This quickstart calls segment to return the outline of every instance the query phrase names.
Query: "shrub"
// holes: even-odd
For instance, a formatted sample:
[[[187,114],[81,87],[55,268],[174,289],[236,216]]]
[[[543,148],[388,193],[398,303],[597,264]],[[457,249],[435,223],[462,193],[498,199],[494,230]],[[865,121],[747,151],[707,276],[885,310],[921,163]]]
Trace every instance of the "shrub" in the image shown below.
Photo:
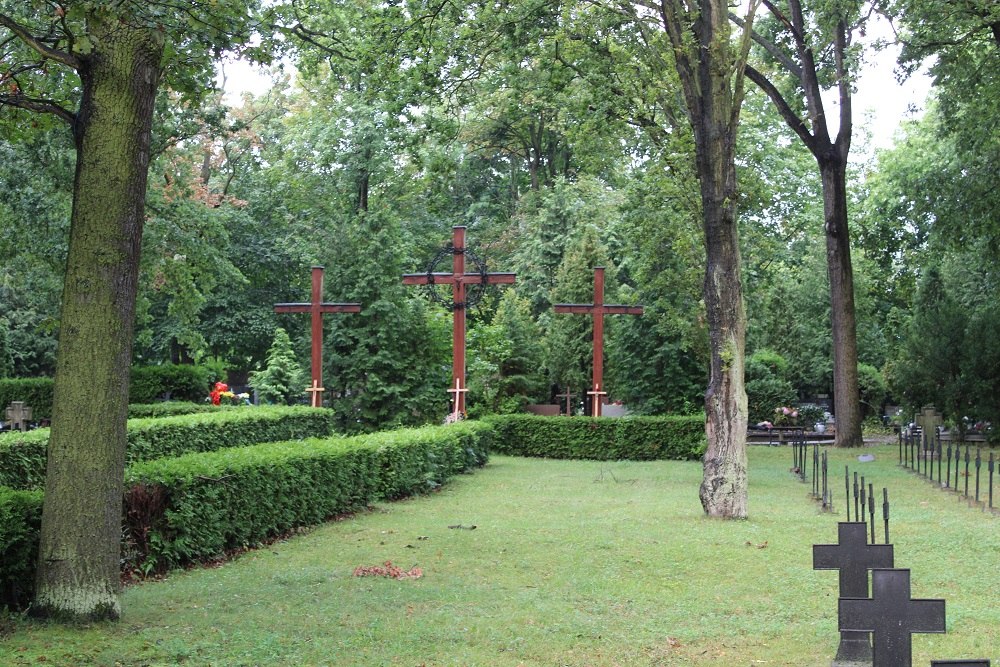
[[[748,357],[745,372],[749,422],[754,424],[775,419],[775,407],[794,405],[797,401],[797,393],[787,377],[788,363],[783,357],[769,350],[761,350]]]
[[[161,402],[129,404],[128,409],[128,419],[158,418],[210,412],[216,412],[228,409],[233,409],[234,406],[217,406],[203,402],[199,403],[187,401],[165,401]]]
[[[133,419],[128,422],[126,460],[131,463],[197,452],[303,438],[327,436],[333,432],[333,414],[330,410],[301,407],[260,407],[251,409],[216,410],[206,413],[159,418]],[[43,486],[49,429],[39,429],[26,433],[0,434],[0,484],[17,489],[34,489]]]
[[[0,380],[0,411],[14,401],[21,401],[32,408],[32,420],[51,419],[53,394],[53,380],[49,378],[6,378]],[[0,412],[0,418],[4,418],[4,413]]]
[[[706,447],[704,415],[653,417],[602,418],[597,419],[552,417],[529,415],[497,415],[484,420],[496,427],[495,453],[552,458],[609,460],[694,460],[702,456]]]
[[[362,508],[378,499],[393,499],[434,489],[451,476],[485,464],[493,430],[484,423],[469,423],[394,431],[344,438],[277,443],[165,459],[132,466],[127,475],[126,516],[136,562],[145,571],[158,571],[193,561],[217,558],[232,550],[247,548],[298,526],[316,524],[334,516]],[[139,501],[130,506],[130,497]]]
[[[41,492],[29,492],[0,488],[0,607],[19,608],[27,604],[32,594],[37,557],[43,497]]]
[[[138,366],[132,368],[129,395],[130,403],[152,403],[159,400],[202,401],[207,394],[212,372],[206,366],[176,364],[166,364],[154,366]]]

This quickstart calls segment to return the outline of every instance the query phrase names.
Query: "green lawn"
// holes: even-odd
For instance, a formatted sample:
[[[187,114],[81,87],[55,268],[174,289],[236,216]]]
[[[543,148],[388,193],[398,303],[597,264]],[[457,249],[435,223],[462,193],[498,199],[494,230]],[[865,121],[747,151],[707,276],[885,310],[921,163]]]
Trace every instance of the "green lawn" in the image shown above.
[[[843,470],[846,462],[890,494],[897,567],[911,568],[913,596],[947,599],[948,634],[914,636],[914,665],[928,665],[931,659],[986,657],[1000,665],[1000,523],[898,467],[895,447],[874,448],[874,463],[857,463],[857,451],[831,452],[838,513],[822,514],[804,486],[791,475],[789,448],[751,448],[751,519],[740,523],[704,519],[697,495],[701,463],[611,463],[552,461],[497,457],[482,471],[459,478],[437,494],[390,504],[257,551],[221,567],[173,574],[167,580],[128,589],[121,623],[69,629],[6,618],[0,652],[1,665],[470,665],[488,666],[735,665],[828,666],[836,649],[837,573],[811,570],[811,544],[835,542],[843,507]],[[379,565],[388,560],[404,568],[421,567],[423,578],[402,581],[351,576],[357,565]]]

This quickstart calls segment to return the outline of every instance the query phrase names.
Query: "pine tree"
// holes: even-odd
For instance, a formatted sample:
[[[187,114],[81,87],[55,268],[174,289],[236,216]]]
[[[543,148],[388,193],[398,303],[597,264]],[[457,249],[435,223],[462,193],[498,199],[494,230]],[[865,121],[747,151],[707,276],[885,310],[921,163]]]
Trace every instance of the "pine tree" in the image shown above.
[[[251,374],[250,384],[257,392],[260,399],[270,403],[280,403],[292,405],[301,399],[305,385],[304,373],[296,358],[291,341],[286,331],[280,327],[275,330],[274,340],[267,354],[265,370]]]

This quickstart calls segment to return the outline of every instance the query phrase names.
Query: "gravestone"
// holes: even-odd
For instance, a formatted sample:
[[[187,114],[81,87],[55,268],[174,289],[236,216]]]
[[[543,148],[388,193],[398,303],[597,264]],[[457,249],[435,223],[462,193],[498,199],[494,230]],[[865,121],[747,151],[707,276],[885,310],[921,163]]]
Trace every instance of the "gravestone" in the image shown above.
[[[627,407],[624,405],[616,403],[605,403],[602,409],[602,416],[609,417],[624,417],[631,414]]]
[[[916,633],[945,633],[945,601],[940,599],[910,599],[910,571],[906,569],[872,569],[872,599],[844,598],[839,599],[839,625],[842,630],[871,632],[873,636],[873,667],[912,667],[912,655],[911,634]]]
[[[9,423],[12,430],[17,430],[24,431],[28,430],[29,424],[32,417],[32,408],[27,406],[21,401],[13,401],[6,409],[6,418]]]
[[[943,424],[942,416],[933,405],[927,405],[922,408],[920,412],[915,417],[915,422],[921,427],[923,447],[925,454],[929,451],[933,451],[934,436],[937,432],[937,428]]]
[[[839,594],[841,598],[868,598],[868,569],[892,567],[894,559],[893,546],[868,544],[866,522],[839,522],[838,527],[838,545],[813,545],[813,569],[839,569]],[[872,650],[867,631],[854,631],[841,629],[841,639],[832,667],[862,664],[871,665],[873,657]]]

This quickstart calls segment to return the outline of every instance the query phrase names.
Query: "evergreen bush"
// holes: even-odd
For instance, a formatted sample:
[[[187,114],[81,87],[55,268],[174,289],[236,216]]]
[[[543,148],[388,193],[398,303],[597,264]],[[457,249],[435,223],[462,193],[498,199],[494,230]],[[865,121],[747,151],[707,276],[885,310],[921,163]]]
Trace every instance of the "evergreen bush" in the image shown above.
[[[761,350],[748,357],[745,370],[746,384],[746,391],[748,399],[748,415],[750,424],[756,424],[765,421],[773,422],[775,418],[775,408],[795,405],[798,399],[796,391],[787,377],[788,371],[788,363],[781,355],[769,350]]]
[[[152,403],[135,403],[128,406],[128,419],[158,418],[209,412],[216,412],[229,409],[241,409],[238,407],[221,405],[217,406],[204,402],[199,403],[188,401],[165,401]]]
[[[205,366],[182,364],[165,364],[152,366],[136,366],[131,369],[129,397],[130,403],[152,403],[160,400],[203,401],[208,392],[208,387],[214,373]]]
[[[704,415],[647,417],[607,418],[581,418],[547,417],[531,415],[496,415],[484,420],[496,428],[496,440],[493,451],[504,454],[550,458],[610,460],[694,460],[700,458],[706,449],[705,420]]]
[[[296,358],[290,338],[284,329],[276,328],[273,342],[267,354],[265,370],[251,374],[250,384],[258,393],[260,400],[269,403],[292,405],[303,399],[306,383],[305,376]]]
[[[41,492],[16,491],[0,487],[0,608],[21,608],[29,602],[33,587],[40,529],[43,496]]]

